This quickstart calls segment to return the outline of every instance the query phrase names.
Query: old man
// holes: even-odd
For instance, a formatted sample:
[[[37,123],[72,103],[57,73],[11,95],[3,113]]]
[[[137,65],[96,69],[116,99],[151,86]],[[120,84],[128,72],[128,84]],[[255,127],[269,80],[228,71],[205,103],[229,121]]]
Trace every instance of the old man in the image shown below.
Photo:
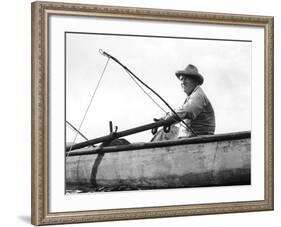
[[[213,108],[209,100],[201,87],[204,81],[203,77],[198,71],[197,67],[191,64],[189,64],[184,70],[180,70],[175,73],[176,76],[179,80],[182,88],[186,95],[186,99],[181,107],[175,110],[177,114],[185,123],[184,125],[182,122],[176,125],[172,125],[169,132],[164,132],[163,129],[157,132],[154,136],[151,141],[156,141],[169,140],[173,139],[191,137],[203,135],[210,135],[214,134],[215,130],[215,116]],[[160,119],[174,119],[176,124],[178,122],[177,117],[172,113],[170,113]]]

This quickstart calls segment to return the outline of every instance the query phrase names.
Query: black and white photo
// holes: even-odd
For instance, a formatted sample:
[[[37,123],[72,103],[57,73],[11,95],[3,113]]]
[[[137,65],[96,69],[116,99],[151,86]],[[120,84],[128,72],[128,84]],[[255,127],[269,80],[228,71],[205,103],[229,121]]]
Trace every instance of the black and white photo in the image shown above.
[[[251,185],[251,80],[252,74],[251,67],[252,41],[246,40],[214,39],[190,37],[176,37],[110,34],[102,34],[65,32],[65,50],[66,103],[66,192],[86,192],[155,189],[186,187]]]

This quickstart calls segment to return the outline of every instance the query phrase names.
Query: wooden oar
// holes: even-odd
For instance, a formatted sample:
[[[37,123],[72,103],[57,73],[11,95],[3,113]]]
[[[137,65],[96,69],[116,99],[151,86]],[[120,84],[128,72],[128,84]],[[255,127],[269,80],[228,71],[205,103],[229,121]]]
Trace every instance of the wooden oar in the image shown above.
[[[144,125],[126,130],[110,134],[110,135],[100,137],[83,142],[75,144],[71,146],[67,146],[66,149],[66,151],[78,149],[89,146],[99,143],[109,141],[122,137],[130,135],[155,128],[163,126],[167,126],[173,124],[171,123],[175,123],[175,119],[169,119],[167,120],[162,120],[152,123]]]

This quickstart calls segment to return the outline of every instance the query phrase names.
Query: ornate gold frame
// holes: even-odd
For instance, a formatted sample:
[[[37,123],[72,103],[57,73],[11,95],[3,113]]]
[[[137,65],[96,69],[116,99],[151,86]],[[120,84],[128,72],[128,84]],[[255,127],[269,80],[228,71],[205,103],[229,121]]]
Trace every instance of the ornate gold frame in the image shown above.
[[[34,2],[32,5],[32,116],[32,224],[37,225],[90,222],[132,219],[153,218],[183,216],[191,215],[257,211],[269,210],[273,210],[273,94],[273,17],[265,16],[239,15],[232,14],[197,12],[154,9],[105,6],[43,2]],[[52,14],[90,16],[96,16],[119,18],[153,20],[159,20],[213,24],[241,25],[252,26],[256,26],[264,28],[265,32],[264,43],[265,41],[264,59],[265,63],[264,82],[265,95],[264,100],[265,126],[265,146],[264,150],[265,160],[264,166],[265,180],[264,186],[265,192],[264,200],[256,201],[221,203],[157,207],[122,209],[98,210],[73,212],[49,213],[48,192],[48,99],[48,17]]]

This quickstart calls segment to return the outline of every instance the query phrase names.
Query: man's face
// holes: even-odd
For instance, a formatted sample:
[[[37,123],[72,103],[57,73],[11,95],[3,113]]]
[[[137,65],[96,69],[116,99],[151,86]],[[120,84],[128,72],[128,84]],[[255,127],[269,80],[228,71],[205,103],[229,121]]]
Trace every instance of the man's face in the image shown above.
[[[181,86],[182,86],[184,92],[188,95],[192,94],[191,93],[197,85],[197,84],[194,80],[189,77],[182,75],[180,75],[179,78],[181,82]]]

